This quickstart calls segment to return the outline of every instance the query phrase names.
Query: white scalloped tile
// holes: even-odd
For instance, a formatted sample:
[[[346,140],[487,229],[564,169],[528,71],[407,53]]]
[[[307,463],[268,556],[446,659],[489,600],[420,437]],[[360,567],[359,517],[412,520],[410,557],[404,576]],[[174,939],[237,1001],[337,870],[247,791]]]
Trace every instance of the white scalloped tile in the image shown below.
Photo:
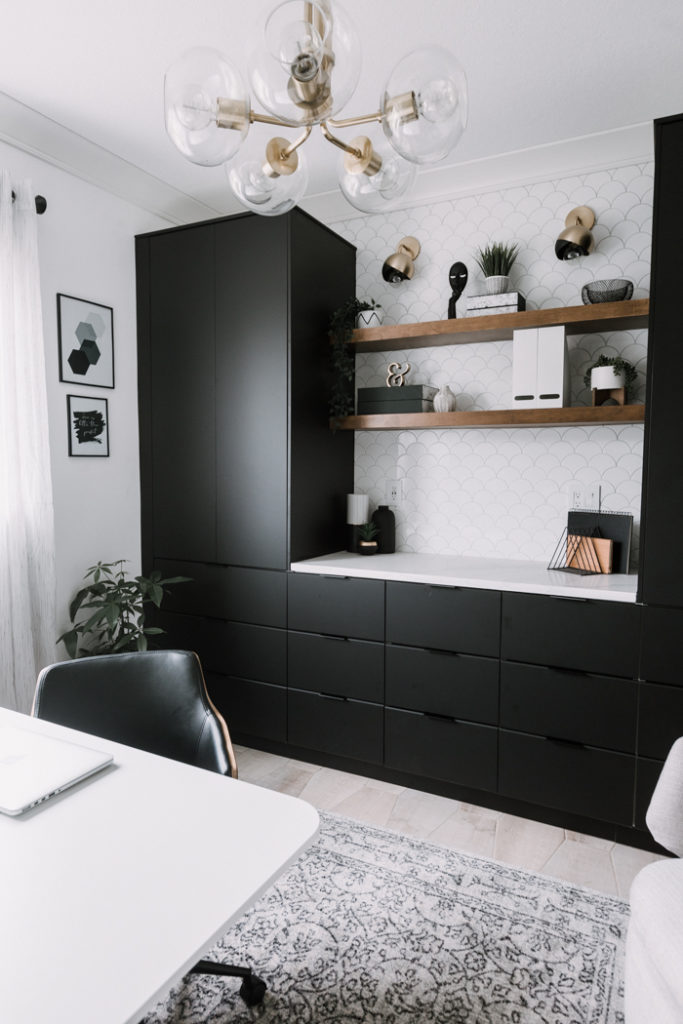
[[[469,267],[468,286],[456,309],[464,317],[466,295],[483,292],[483,278],[473,259],[473,249],[492,240],[520,242],[520,252],[512,273],[512,286],[526,294],[528,309],[581,304],[581,286],[593,280],[621,276],[634,281],[634,299],[649,295],[653,181],[653,164],[644,163],[445,200],[402,211],[334,223],[334,229],[357,246],[357,295],[381,302],[387,324],[445,319],[450,295],[448,270],[459,259]],[[565,524],[569,485],[601,483],[604,508],[634,514],[634,555],[637,559],[643,446],[642,425],[560,428],[357,432],[355,444],[355,489],[369,494],[373,505],[383,502],[386,478],[405,478],[405,500],[396,514],[398,550],[549,560]],[[511,388],[512,341],[366,353],[357,357],[357,387],[384,385],[388,362],[411,363],[408,383],[449,384],[461,411],[509,408]],[[590,393],[583,383],[584,372],[600,352],[624,355],[640,372],[630,400],[643,402],[647,347],[647,331],[638,331],[569,336],[570,404],[590,405]],[[596,251],[587,258],[562,263],[554,257],[554,242],[570,209],[584,203],[596,212]],[[393,287],[381,278],[382,263],[406,233],[415,235],[423,245],[412,281]]]

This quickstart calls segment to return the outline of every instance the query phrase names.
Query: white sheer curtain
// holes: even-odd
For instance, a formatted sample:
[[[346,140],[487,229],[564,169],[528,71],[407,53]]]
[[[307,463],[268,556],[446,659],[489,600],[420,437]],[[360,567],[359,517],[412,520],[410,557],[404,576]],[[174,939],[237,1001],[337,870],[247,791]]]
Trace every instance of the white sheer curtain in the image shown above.
[[[50,467],[46,383],[38,259],[36,213],[30,182],[11,182],[7,172],[0,172],[0,706],[29,712],[38,670],[55,659],[55,566],[52,491]],[[17,200],[12,202],[12,188]]]

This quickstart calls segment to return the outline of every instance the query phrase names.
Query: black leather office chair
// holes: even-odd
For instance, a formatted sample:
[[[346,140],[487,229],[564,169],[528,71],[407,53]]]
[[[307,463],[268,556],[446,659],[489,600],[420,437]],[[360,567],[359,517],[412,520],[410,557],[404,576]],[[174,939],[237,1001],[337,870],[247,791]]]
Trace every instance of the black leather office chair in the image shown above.
[[[207,691],[199,658],[193,652],[174,650],[153,651],[93,656],[51,665],[42,670],[38,678],[32,714],[36,717],[229,776],[237,777],[237,766],[226,723],[211,701]],[[267,986],[249,968],[200,960],[190,972],[243,978],[239,993],[249,1007],[262,1002]]]

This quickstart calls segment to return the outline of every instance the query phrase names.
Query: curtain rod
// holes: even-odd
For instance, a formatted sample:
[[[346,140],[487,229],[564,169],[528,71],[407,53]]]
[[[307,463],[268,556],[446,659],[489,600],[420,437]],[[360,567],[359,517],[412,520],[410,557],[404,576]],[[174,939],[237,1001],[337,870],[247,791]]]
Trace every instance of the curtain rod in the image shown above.
[[[34,198],[36,211],[39,216],[44,213],[47,207],[47,201],[44,197],[40,195],[36,195]],[[16,199],[16,195],[14,191],[12,191],[12,197],[13,203]]]

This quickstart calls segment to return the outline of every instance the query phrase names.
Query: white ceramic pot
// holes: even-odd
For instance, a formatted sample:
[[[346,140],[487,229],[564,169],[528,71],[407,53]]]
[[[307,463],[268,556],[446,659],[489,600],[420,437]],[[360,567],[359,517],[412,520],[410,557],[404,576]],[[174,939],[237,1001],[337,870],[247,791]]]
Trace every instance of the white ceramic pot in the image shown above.
[[[499,275],[485,278],[486,294],[499,294],[508,292],[510,289],[510,277],[508,276]]]
[[[359,328],[363,328],[379,326],[382,324],[382,311],[381,306],[375,309],[361,311],[357,314],[356,325]]]
[[[615,372],[614,366],[608,366],[596,367],[591,370],[591,389],[611,389],[625,387],[625,375],[624,371]]]

